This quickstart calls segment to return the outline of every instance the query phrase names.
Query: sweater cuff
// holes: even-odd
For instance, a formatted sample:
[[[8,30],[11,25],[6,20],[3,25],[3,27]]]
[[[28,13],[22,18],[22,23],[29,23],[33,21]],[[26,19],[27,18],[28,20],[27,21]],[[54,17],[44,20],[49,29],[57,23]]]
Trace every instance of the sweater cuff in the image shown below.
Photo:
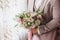
[[[38,34],[40,35],[46,33],[50,31],[49,27],[48,29],[46,25],[43,25],[39,27],[38,30]]]

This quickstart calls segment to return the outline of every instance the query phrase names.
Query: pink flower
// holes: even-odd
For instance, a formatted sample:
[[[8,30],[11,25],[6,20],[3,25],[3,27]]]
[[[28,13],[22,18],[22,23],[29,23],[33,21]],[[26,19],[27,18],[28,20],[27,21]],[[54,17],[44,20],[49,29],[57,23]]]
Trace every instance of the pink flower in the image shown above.
[[[21,20],[20,17],[19,19],[18,17],[17,20],[20,24]]]

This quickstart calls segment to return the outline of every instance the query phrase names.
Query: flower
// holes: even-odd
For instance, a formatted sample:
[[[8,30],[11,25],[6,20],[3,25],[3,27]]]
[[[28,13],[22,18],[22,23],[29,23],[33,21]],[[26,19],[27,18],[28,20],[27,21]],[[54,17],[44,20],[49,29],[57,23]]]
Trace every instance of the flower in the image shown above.
[[[40,13],[36,12],[23,12],[22,15],[18,15],[18,17],[22,20],[18,20],[22,23],[20,24],[23,24],[25,28],[34,27],[38,26],[37,27],[40,25],[40,24],[42,20],[41,13],[40,15],[41,11],[40,10]]]

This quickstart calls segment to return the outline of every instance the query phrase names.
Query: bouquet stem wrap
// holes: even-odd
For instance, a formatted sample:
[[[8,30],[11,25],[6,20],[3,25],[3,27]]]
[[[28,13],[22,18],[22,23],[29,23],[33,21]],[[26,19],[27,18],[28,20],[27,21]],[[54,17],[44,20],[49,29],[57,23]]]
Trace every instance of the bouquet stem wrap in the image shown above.
[[[30,29],[28,33],[28,40],[32,40],[32,30]]]

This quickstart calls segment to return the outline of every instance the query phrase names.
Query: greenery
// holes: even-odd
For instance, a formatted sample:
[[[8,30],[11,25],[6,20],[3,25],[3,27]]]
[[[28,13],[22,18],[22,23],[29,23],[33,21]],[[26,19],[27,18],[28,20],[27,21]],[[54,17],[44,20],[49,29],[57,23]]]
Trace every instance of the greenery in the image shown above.
[[[36,27],[34,26],[39,26],[40,22],[43,21],[41,17],[42,14],[43,16],[43,11],[42,11],[38,9],[37,11],[30,13],[32,12],[24,12],[20,14],[16,15],[16,17],[21,18],[19,19],[24,21],[21,21],[21,24],[23,24],[25,28],[34,27],[32,26]]]

